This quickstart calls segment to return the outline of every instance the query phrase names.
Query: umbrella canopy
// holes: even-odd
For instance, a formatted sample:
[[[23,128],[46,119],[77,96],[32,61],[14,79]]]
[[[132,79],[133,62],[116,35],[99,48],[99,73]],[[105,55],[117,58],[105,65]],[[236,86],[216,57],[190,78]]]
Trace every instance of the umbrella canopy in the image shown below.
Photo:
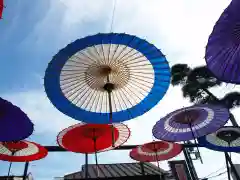
[[[53,58],[49,64],[46,71],[44,81],[45,89],[48,97],[56,108],[65,114],[77,120],[80,120],[86,123],[103,124],[116,123],[131,119],[141,115],[148,111],[162,99],[168,89],[170,81],[170,69],[167,60],[160,50],[153,45],[144,40],[132,35],[124,34],[111,33],[109,34],[98,34],[80,39],[70,44],[60,51]],[[111,117],[108,115],[111,113]]]
[[[0,19],[2,19],[3,8],[4,8],[3,0],[0,0]]]
[[[163,141],[155,141],[137,147],[133,149],[132,150],[130,153],[130,157],[135,160],[143,162],[151,162],[167,160],[172,158],[176,156],[181,153],[182,149],[182,145],[174,143]]]
[[[230,83],[240,84],[240,47],[239,49],[240,41],[240,16],[239,12],[240,6],[240,0],[232,0],[229,6],[224,11],[215,25],[211,34],[208,40],[208,43],[206,49],[206,53],[205,57],[207,66],[212,73],[220,80],[225,82]]]
[[[58,141],[59,146],[63,147],[63,148],[73,152],[84,153],[94,153],[100,151],[105,151],[113,149],[112,144],[112,131],[114,134],[114,144],[116,148],[126,142],[130,135],[130,131],[126,125],[122,124],[114,124],[110,125],[106,124],[84,124],[80,123],[75,125],[74,125],[67,128],[60,132],[57,138],[57,143]]]
[[[196,105],[194,106],[188,107],[177,110],[169,114],[163,118],[155,124],[152,131],[155,138],[163,140],[175,142],[180,141],[185,141],[197,138],[208,134],[214,132],[224,125],[228,121],[229,117],[229,109],[220,106],[210,105]]]
[[[225,127],[220,128],[219,130],[206,136],[202,137],[198,139],[199,143],[206,147],[207,148],[218,151],[231,152],[240,152],[240,128],[238,127],[225,126]]]
[[[21,109],[9,102],[1,98],[0,99],[0,142],[6,142],[23,140],[31,135],[33,131],[33,124],[28,117]]]
[[[47,156],[48,152],[45,148],[40,145],[36,143],[24,140],[17,142],[0,142],[0,160],[2,160],[12,162],[28,162],[41,159]]]

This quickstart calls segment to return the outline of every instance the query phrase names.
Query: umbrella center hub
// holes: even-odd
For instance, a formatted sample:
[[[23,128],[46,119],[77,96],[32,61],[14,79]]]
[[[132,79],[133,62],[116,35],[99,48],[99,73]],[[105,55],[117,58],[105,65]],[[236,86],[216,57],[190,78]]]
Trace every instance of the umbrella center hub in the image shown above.
[[[115,88],[114,84],[110,83],[106,83],[103,88],[108,92],[113,92],[111,91]]]
[[[120,62],[113,62],[115,63],[103,64],[104,65],[98,64],[93,64],[88,67],[85,74],[85,79],[88,86],[93,89],[103,91],[107,89],[105,87],[107,83],[112,83],[110,84],[114,85],[114,89],[122,88],[122,87],[126,86],[129,80],[130,76],[129,70],[127,67],[127,66]]]
[[[236,140],[240,137],[240,133],[236,131],[232,130],[223,130],[216,133],[216,135],[217,137],[223,140],[228,143],[230,143]]]
[[[197,110],[187,110],[183,111],[176,115],[174,121],[175,119],[175,122],[182,124],[192,124],[199,118],[200,114],[201,113]]]
[[[83,135],[88,138],[92,139],[96,139],[104,135],[106,131],[106,129],[104,128],[87,128],[83,130]]]
[[[14,153],[15,152],[19,151],[28,147],[27,143],[23,142],[19,141],[21,142],[10,142],[2,143],[3,145],[4,146],[9,150]]]
[[[99,75],[107,77],[105,76],[108,76],[111,72],[112,71],[111,67],[103,65],[101,67],[100,65],[99,71]]]

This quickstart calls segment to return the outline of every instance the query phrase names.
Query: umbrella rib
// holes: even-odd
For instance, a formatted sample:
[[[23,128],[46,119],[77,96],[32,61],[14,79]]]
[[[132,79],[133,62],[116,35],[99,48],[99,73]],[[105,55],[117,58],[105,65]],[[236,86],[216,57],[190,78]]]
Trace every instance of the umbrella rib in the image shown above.
[[[75,55],[71,57],[74,57],[76,59],[81,60],[79,61],[72,59],[74,58],[69,58],[68,61],[73,62],[82,66],[82,65],[86,65],[87,66],[92,65],[90,63],[86,63],[86,59],[83,59]]]
[[[114,92],[115,95],[118,101],[115,102],[119,102],[118,103],[120,107],[120,111],[122,111],[124,109],[121,104],[120,100],[117,94],[117,92]],[[116,105],[116,107],[117,107],[117,106]]]
[[[105,93],[106,92],[102,93],[102,95],[101,104],[100,102],[101,106],[100,112],[102,113],[103,111],[102,112],[103,108],[103,101]]]
[[[90,54],[88,55],[91,55],[92,59],[95,59],[97,63],[100,63],[98,62],[103,63],[105,62],[101,61],[101,58],[99,57],[101,57],[97,51],[96,51],[96,47],[94,46],[95,51],[94,52],[90,51],[94,48],[88,48],[88,51],[86,51]],[[97,56],[93,53],[95,52],[97,52]],[[93,47],[93,46],[92,45],[92,47]]]
[[[79,87],[81,88],[77,88],[72,94],[71,92],[71,95],[66,97],[69,99],[71,99],[69,98],[75,94],[75,97],[71,100],[73,101],[80,95],[79,91],[82,89],[84,90],[82,92],[86,93],[87,90],[90,89],[88,86],[84,86],[84,84]],[[80,99],[79,97],[79,100],[85,95],[83,94],[82,94]],[[78,104],[78,103],[79,102],[75,103]]]
[[[91,101],[93,103],[95,101],[91,99],[93,98],[93,96],[98,92],[96,90],[92,90],[92,91],[88,93],[87,97],[82,101],[85,102],[87,101],[87,103],[85,107],[86,110],[89,105]],[[90,106],[90,110],[93,105],[94,104],[92,104],[92,106]]]
[[[85,103],[85,101],[88,97],[90,94],[91,93],[95,91],[90,88],[87,89],[86,87],[84,91],[83,92],[85,93],[82,93],[80,98],[78,98],[77,102],[74,104],[78,105],[81,100],[81,105],[78,106],[81,108],[82,108],[84,103]],[[76,100],[76,97],[78,97],[80,94],[78,90],[77,96],[75,97]],[[85,98],[83,101],[84,96]]]
[[[103,96],[103,93],[98,93],[98,97],[96,105],[95,109],[96,108],[99,106],[100,99],[102,94]],[[101,113],[101,109],[99,109],[100,111]]]
[[[136,37],[133,37],[130,42],[126,45],[125,45],[123,49],[122,47],[122,50],[116,58],[115,60],[118,61],[118,59],[120,56],[125,50],[128,46],[135,38]]]
[[[131,113],[128,108],[125,102],[123,97],[122,96],[120,92],[117,93],[120,95],[121,99],[124,104],[126,108],[125,109],[129,112],[130,116],[130,117],[134,117],[131,115]]]
[[[153,85],[154,82],[151,82],[144,79],[148,79],[147,78],[141,79],[143,78],[138,78],[138,76],[133,76],[135,77],[130,80],[133,81],[137,82],[137,80],[135,79],[137,79],[144,82],[149,84],[152,85]]]
[[[96,63],[98,63],[98,61],[94,59],[91,58],[87,55],[81,51],[79,51],[79,53],[88,59],[92,61],[90,62]],[[93,63],[91,63],[91,64],[92,64]]]
[[[144,97],[145,97],[147,92],[150,94],[152,93],[147,91],[147,90],[143,89],[143,88],[132,83],[129,83],[129,86],[133,87],[134,89],[137,89],[138,92]],[[136,88],[136,87],[138,87]],[[145,93],[145,94],[144,94]],[[142,99],[142,98],[141,98]]]
[[[60,77],[60,82],[63,81],[61,82],[66,81],[71,79],[80,78],[78,77],[83,77],[83,75],[81,74],[75,76],[67,75],[62,74],[61,76],[63,77],[64,76],[68,78],[64,78],[64,79]]]
[[[125,89],[127,89],[133,94],[141,101],[142,98],[137,95],[136,93],[126,86]],[[134,102],[139,103],[137,101]],[[139,91],[138,90],[138,92],[139,92]],[[141,92],[140,91],[140,93],[141,93]]]
[[[94,105],[96,107],[95,103],[96,104],[95,102],[97,98],[97,96],[98,98],[100,93],[98,93],[95,89],[96,96],[95,94],[94,98],[92,102],[92,106],[91,105],[89,111],[92,111],[92,108],[95,109],[97,108],[93,108]],[[95,110],[95,111],[96,111],[97,110]]]
[[[67,85],[72,84],[69,86],[72,86],[73,84],[73,86],[78,83],[80,83],[78,82],[85,79],[85,77],[81,77],[83,78],[72,78],[68,79],[68,81],[65,80],[61,81],[60,79],[60,84],[61,88]]]
[[[107,62],[104,60],[106,60],[105,57],[103,45],[101,42],[101,47],[103,56],[104,64]]]
[[[127,97],[128,92],[127,94],[126,90],[125,92],[124,89],[120,89],[121,93],[122,91],[124,95],[124,97]],[[134,106],[130,100],[128,99],[130,98],[124,98],[127,99],[127,100],[130,104],[132,108]],[[137,103],[139,102],[134,101]],[[126,94],[124,93],[126,92]],[[127,109],[128,109],[128,108],[127,107]]]

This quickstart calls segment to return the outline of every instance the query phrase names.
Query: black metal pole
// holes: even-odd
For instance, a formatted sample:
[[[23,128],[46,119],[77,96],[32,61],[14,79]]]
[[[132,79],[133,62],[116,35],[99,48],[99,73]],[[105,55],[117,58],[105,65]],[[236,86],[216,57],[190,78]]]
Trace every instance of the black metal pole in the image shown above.
[[[228,180],[231,180],[230,171],[228,163],[227,154],[227,152],[223,153],[225,154],[226,166],[227,168]]]
[[[140,162],[141,171],[143,176],[145,175],[144,166],[144,162]]]
[[[85,157],[85,179],[89,178],[88,177],[88,154],[86,152]]]
[[[226,154],[225,152],[225,155],[230,165],[231,169],[233,172],[237,180],[240,180],[240,177],[233,163],[232,162],[231,158],[230,157],[227,152]]]
[[[95,157],[96,167],[97,173],[97,177],[99,177],[99,171],[98,166],[97,153],[96,142],[97,144],[96,140],[97,142],[97,139],[95,135],[95,129],[93,129],[93,135],[94,147]]]
[[[11,170],[12,163],[11,161],[9,167],[8,171],[7,180],[9,179],[10,172]],[[12,152],[11,155],[13,156],[15,152]]]
[[[197,142],[192,128],[192,124],[190,122],[189,124],[190,128],[194,141],[195,144],[197,144]],[[203,165],[203,161],[201,156],[200,153],[198,146],[196,146],[198,154],[199,154],[200,160]]]
[[[11,170],[12,162],[10,162],[10,163],[7,176],[7,180],[9,179],[10,172]]]
[[[194,168],[195,170],[193,163],[190,159],[189,154],[187,150],[188,149],[183,148],[183,150],[186,162],[188,169],[190,173],[191,179],[194,180],[198,180],[195,178],[195,174],[193,170]]]
[[[24,169],[23,180],[26,180],[28,170],[29,162],[26,162],[25,165]]]
[[[43,146],[50,152],[67,152],[67,150],[59,146]],[[130,150],[137,147],[138,146],[140,145],[123,145],[118,147],[117,147],[112,150]],[[198,147],[205,147],[201,144],[181,144],[183,147],[184,148]]]

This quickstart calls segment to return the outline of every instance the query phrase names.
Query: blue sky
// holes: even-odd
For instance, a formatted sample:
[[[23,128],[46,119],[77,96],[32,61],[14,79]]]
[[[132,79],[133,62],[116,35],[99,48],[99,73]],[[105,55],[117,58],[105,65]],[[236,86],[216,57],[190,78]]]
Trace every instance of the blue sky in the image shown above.
[[[59,131],[77,122],[67,117],[54,108],[46,96],[43,86],[44,73],[48,63],[57,52],[71,42],[79,38],[101,32],[109,32],[113,5],[113,0],[33,0],[5,0],[5,8],[3,14],[3,20],[0,20],[0,84],[0,96],[11,101],[23,109],[29,116],[36,126],[35,133],[28,139],[46,145],[56,145],[56,136]],[[151,42],[163,51],[171,65],[181,62],[195,66],[204,64],[204,52],[208,36],[215,22],[225,7],[229,4],[230,0],[148,0],[117,0],[116,11],[113,27],[113,32],[123,32],[134,34]],[[182,98],[180,88],[171,88],[161,102],[148,113],[127,123],[133,132],[127,144],[139,144],[152,141],[151,128],[159,118],[176,109],[189,105],[188,101]],[[42,160],[31,163],[29,170],[35,178],[42,180],[49,180],[56,176],[61,176],[67,173],[79,170],[84,162],[84,155],[71,153],[50,153],[48,157]],[[200,178],[220,168],[224,165],[223,154],[203,150],[204,161],[209,164],[209,169],[197,162],[195,162]],[[100,162],[107,163],[131,161],[128,157],[128,152],[121,152],[121,159],[118,151],[99,154]],[[12,173],[17,174],[22,173],[23,163],[14,163]],[[7,174],[8,163],[0,161],[0,175]],[[162,167],[167,169],[167,163],[163,162]],[[150,132],[143,135],[146,130]],[[220,97],[222,94],[216,91]],[[214,163],[219,160],[218,165]],[[179,155],[178,159],[183,158]],[[180,103],[171,103],[176,101]]]

